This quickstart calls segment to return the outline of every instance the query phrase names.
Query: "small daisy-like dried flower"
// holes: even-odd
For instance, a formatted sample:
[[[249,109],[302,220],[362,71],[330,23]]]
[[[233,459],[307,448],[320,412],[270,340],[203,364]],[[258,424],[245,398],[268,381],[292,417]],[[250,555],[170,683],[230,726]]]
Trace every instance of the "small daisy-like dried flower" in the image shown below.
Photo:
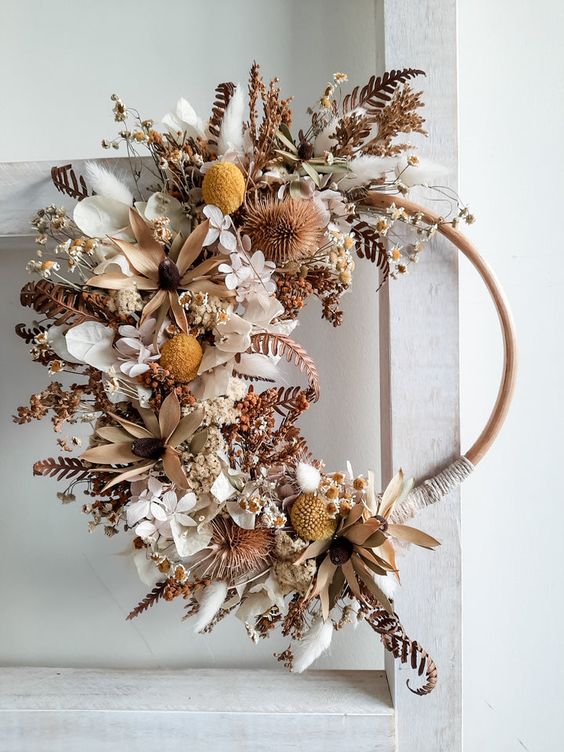
[[[287,198],[282,201],[272,199],[258,200],[249,207],[243,228],[243,232],[251,237],[254,247],[260,248],[268,259],[278,263],[298,260],[312,256],[317,252],[323,240],[324,230],[322,218],[315,204],[309,200]]]

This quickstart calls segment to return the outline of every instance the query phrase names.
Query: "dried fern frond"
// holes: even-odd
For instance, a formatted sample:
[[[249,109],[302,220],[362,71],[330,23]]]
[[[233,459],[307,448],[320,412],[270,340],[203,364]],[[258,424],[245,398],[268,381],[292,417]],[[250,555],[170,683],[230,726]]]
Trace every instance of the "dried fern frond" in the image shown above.
[[[216,145],[224,115],[228,105],[235,90],[235,84],[231,82],[219,83],[215,90],[215,99],[212,108],[212,113],[209,121],[210,143]]]
[[[294,363],[307,377],[309,382],[308,399],[312,401],[318,401],[320,394],[320,379],[314,361],[307,353],[304,348],[288,336],[284,335],[264,332],[251,336],[250,352],[283,357],[290,363]]]
[[[51,169],[51,178],[54,185],[57,190],[79,201],[89,196],[88,188],[82,175],[77,176],[72,167],[72,163],[62,166],[53,166]]]
[[[27,327],[25,324],[21,323],[15,326],[15,331],[17,335],[23,339],[26,344],[32,343],[35,338],[40,334],[46,331],[48,329],[43,326],[37,326]]]
[[[132,620],[156,604],[163,596],[170,580],[165,580],[156,584],[156,585],[138,604],[127,616],[125,620]]]
[[[380,236],[377,232],[371,225],[364,221],[359,221],[353,225],[352,230],[356,238],[356,253],[359,258],[364,258],[374,263],[381,270],[383,278],[382,282],[386,281],[389,275],[389,263],[387,250]]]
[[[33,466],[33,472],[34,476],[39,476],[52,477],[58,480],[74,478],[75,481],[84,480],[92,474],[90,469],[85,467],[81,460],[77,458],[60,456],[56,458],[51,457],[46,459],[35,462]]]
[[[22,306],[29,307],[51,319],[58,325],[65,324],[71,324],[75,325],[87,321],[108,321],[111,316],[105,303],[105,295],[98,293],[91,293],[83,290],[79,290],[42,279],[37,281],[26,283],[21,291],[20,300]]]
[[[401,70],[392,70],[378,77],[372,76],[364,87],[356,86],[351,93],[344,97],[342,107],[344,115],[349,112],[361,106],[368,115],[375,117],[379,109],[383,108],[391,99],[398,86],[415,77],[425,74],[422,70],[408,68]]]
[[[411,668],[417,671],[418,676],[425,676],[424,684],[414,689],[410,685],[409,679],[405,683],[411,692],[420,696],[428,694],[435,688],[438,680],[438,673],[436,665],[428,653],[417,642],[410,639],[406,634],[397,614],[391,614],[378,604],[365,618],[370,625],[381,637],[384,648],[403,664],[409,664]]]

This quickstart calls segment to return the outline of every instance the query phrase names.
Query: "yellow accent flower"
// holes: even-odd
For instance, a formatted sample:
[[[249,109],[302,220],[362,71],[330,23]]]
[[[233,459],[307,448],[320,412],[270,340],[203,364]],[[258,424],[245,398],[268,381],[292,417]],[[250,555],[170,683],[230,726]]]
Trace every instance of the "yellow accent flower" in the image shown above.
[[[237,210],[243,202],[245,191],[245,180],[241,171],[236,165],[230,162],[217,162],[211,166],[204,176],[202,188],[202,193],[205,203],[217,206],[225,214],[230,214]]]
[[[335,519],[331,518],[327,507],[327,503],[325,499],[317,494],[301,494],[296,500],[293,505],[290,514],[292,524],[297,534],[304,540],[313,541],[329,539],[335,532],[337,523]]]
[[[161,367],[169,371],[175,380],[181,382],[189,382],[196,378],[199,366],[203,356],[203,350],[198,340],[194,336],[183,333],[180,333],[162,345],[160,363]]]

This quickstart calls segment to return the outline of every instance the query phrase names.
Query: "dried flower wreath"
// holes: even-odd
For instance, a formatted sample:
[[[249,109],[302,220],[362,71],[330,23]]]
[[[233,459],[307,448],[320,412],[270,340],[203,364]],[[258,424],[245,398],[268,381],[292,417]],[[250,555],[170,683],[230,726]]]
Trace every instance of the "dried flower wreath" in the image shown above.
[[[400,205],[411,186],[425,184],[438,167],[420,160],[398,135],[423,131],[421,94],[409,86],[420,70],[392,71],[342,95],[347,76],[338,72],[309,113],[310,127],[292,135],[290,101],[281,97],[277,79],[265,84],[257,64],[252,64],[246,103],[243,87],[226,82],[217,86],[211,117],[204,124],[184,98],[163,118],[161,131],[114,95],[114,117],[123,130],[105,148],[125,147],[131,176],[122,175],[100,162],[86,164],[86,180],[67,165],[51,170],[56,189],[77,200],[71,217],[55,204],[39,211],[33,220],[39,251],[26,267],[40,278],[23,286],[21,302],[41,315],[41,320],[15,330],[31,347],[32,359],[47,367],[50,375],[69,372],[76,381],[66,388],[56,380],[17,411],[16,422],[24,424],[51,414],[56,433],[66,424],[88,423],[92,429],[88,448],[78,457],[56,456],[34,463],[34,473],[71,482],[58,497],[64,503],[75,500],[75,487],[84,484],[91,531],[102,524],[107,535],[126,532],[140,577],[152,589],[128,617],[133,618],[161,600],[184,599],[195,632],[207,631],[233,611],[255,642],[279,628],[294,642],[277,658],[293,671],[302,671],[328,647],[333,630],[363,619],[380,636],[386,649],[425,676],[416,694],[429,693],[436,682],[436,667],[426,651],[406,635],[390,601],[397,576],[396,544],[435,548],[436,539],[403,523],[425,500],[400,471],[381,495],[375,491],[372,473],[326,472],[322,461],[312,457],[296,423],[301,414],[319,397],[319,378],[314,362],[291,336],[300,310],[311,296],[320,299],[323,317],[336,326],[342,322],[341,297],[351,286],[355,255],[374,263],[382,281],[404,275],[434,232],[474,218],[446,188],[433,188],[449,201],[451,215],[440,218]],[[298,367],[308,385],[285,387],[275,385],[283,358]],[[80,436],[59,437],[60,450],[73,453],[81,444]],[[460,480],[472,467],[464,458],[451,473]],[[425,491],[440,496],[441,478]]]

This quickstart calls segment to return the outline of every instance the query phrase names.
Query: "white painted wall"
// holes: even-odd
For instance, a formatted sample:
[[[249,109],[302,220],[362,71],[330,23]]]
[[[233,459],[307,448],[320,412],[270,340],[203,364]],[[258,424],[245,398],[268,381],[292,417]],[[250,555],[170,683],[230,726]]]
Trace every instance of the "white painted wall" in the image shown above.
[[[9,73],[0,79],[0,100],[3,110],[0,161],[53,159],[53,163],[108,153],[99,147],[100,139],[116,133],[109,97],[115,91],[144,114],[158,119],[184,94],[204,116],[209,111],[217,82],[244,79],[254,57],[263,64],[266,76],[279,75],[285,92],[295,94],[296,113],[301,113],[317,97],[334,70],[348,71],[352,81],[364,82],[376,69],[378,29],[373,0],[355,0],[354,7],[336,0],[268,2],[257,0],[203,2],[136,0],[81,2],[61,0],[3,1],[0,34],[0,69]],[[193,637],[187,624],[181,624],[179,604],[161,605],[133,623],[123,621],[126,613],[146,591],[125,557],[118,556],[124,541],[104,538],[102,531],[89,536],[79,503],[62,509],[55,497],[57,482],[30,476],[33,460],[57,453],[49,422],[21,427],[10,424],[11,413],[49,380],[46,371],[28,361],[25,345],[13,335],[13,324],[32,317],[18,305],[18,289],[26,281],[25,262],[34,252],[33,242],[4,242],[1,256],[0,324],[2,328],[1,461],[2,470],[0,570],[1,601],[8,606],[0,622],[0,664],[151,667],[164,666],[273,666],[272,652],[286,646],[282,639],[252,646],[240,624],[228,619],[210,636]],[[368,264],[358,267],[355,294],[346,298],[346,323],[337,331],[320,319],[319,307],[313,302],[296,334],[319,364],[322,381],[323,399],[302,421],[312,449],[335,470],[351,458],[358,469],[379,468],[378,329],[375,269]],[[383,665],[381,646],[369,628],[354,633],[346,629],[336,637],[332,653],[318,667],[374,667]]]
[[[564,118],[564,50],[561,37],[564,26],[564,7],[556,0],[534,3],[521,0],[459,0],[460,103],[460,181],[462,197],[470,202],[479,220],[469,233],[497,271],[514,309],[520,346],[521,369],[513,412],[497,444],[462,490],[464,587],[465,732],[466,752],[555,752],[564,748],[564,654],[562,650],[564,611],[562,600],[564,509],[562,490],[564,403],[562,398],[564,291],[564,255],[562,251],[562,200],[561,179],[564,169],[562,126]],[[496,389],[500,350],[497,324],[483,290],[468,267],[461,262],[462,445],[467,447],[478,433]]]

